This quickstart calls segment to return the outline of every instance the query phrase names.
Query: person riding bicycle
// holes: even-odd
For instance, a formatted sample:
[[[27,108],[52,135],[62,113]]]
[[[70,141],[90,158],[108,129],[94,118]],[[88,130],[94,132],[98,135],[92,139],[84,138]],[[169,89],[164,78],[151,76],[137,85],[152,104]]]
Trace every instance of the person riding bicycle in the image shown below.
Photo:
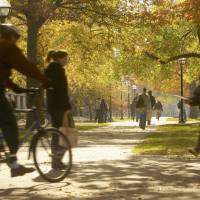
[[[6,88],[12,89],[15,93],[22,93],[27,92],[27,90],[19,87],[12,81],[11,76],[11,71],[14,69],[26,76],[34,79],[42,83],[45,88],[48,84],[48,79],[39,71],[35,65],[28,61],[22,52],[16,45],[16,43],[20,37],[20,33],[18,29],[14,25],[8,24],[1,24],[0,27],[0,129],[1,129],[6,142],[9,148],[10,154],[8,161],[8,165],[11,170],[11,177],[21,176],[27,173],[33,172],[35,168],[27,168],[22,165],[18,164],[16,155],[18,150],[19,142],[19,136],[17,124],[14,114],[14,112],[5,96],[5,92]]]

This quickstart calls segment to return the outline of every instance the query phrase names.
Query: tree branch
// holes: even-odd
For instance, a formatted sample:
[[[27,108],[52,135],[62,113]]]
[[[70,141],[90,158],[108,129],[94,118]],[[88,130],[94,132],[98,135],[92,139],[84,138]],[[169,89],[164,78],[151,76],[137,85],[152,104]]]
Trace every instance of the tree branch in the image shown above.
[[[146,55],[150,58],[154,60],[156,60],[162,64],[167,64],[173,61],[178,60],[182,58],[193,58],[191,57],[196,58],[200,58],[200,53],[188,53],[182,54],[175,56],[168,58],[170,59],[164,60],[163,60],[154,54],[153,53],[145,52],[145,56]]]

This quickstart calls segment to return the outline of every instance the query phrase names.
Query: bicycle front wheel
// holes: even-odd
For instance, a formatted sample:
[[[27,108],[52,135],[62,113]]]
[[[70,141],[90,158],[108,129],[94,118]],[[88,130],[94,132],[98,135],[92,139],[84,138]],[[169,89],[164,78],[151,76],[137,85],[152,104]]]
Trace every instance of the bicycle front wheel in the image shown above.
[[[46,180],[50,182],[58,182],[64,180],[70,172],[72,165],[72,153],[70,144],[67,138],[57,129],[52,128],[50,129],[44,129],[41,134],[39,132],[37,136],[33,146],[33,153],[34,163],[40,175]]]

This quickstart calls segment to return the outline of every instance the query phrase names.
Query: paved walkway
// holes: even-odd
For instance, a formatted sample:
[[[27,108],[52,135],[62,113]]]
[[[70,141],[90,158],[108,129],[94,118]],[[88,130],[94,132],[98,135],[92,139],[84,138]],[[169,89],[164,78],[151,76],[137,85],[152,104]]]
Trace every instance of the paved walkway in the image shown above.
[[[38,176],[37,172],[19,178],[9,179],[9,171],[5,165],[0,166],[0,199],[5,200],[11,200],[15,199],[22,200],[101,200],[180,200],[200,200],[200,178],[199,174],[200,170],[200,164],[198,159],[190,158],[181,158],[153,156],[135,156],[133,153],[134,146],[141,142],[145,136],[156,130],[155,126],[149,127],[145,132],[133,126],[137,125],[129,122],[122,123],[113,123],[112,126],[82,132],[80,138],[80,147],[74,150],[74,166],[71,175],[63,182],[55,184],[50,184],[45,182]],[[164,120],[161,124],[165,123]]]

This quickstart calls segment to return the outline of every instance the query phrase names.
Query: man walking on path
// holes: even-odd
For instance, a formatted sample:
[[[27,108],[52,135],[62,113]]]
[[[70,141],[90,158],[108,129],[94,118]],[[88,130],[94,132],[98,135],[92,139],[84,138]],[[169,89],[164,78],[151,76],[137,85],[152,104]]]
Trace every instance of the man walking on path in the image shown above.
[[[143,92],[139,97],[139,98],[137,105],[138,110],[139,108],[140,116],[140,121],[139,125],[141,129],[145,129],[146,128],[146,124],[147,110],[151,108],[151,102],[150,98],[146,93],[147,91],[145,87],[143,90]]]
[[[151,125],[151,120],[154,107],[156,102],[155,98],[152,94],[152,91],[149,91],[148,94],[150,98],[151,104],[152,105],[148,108],[147,113],[147,117],[148,125]]]

